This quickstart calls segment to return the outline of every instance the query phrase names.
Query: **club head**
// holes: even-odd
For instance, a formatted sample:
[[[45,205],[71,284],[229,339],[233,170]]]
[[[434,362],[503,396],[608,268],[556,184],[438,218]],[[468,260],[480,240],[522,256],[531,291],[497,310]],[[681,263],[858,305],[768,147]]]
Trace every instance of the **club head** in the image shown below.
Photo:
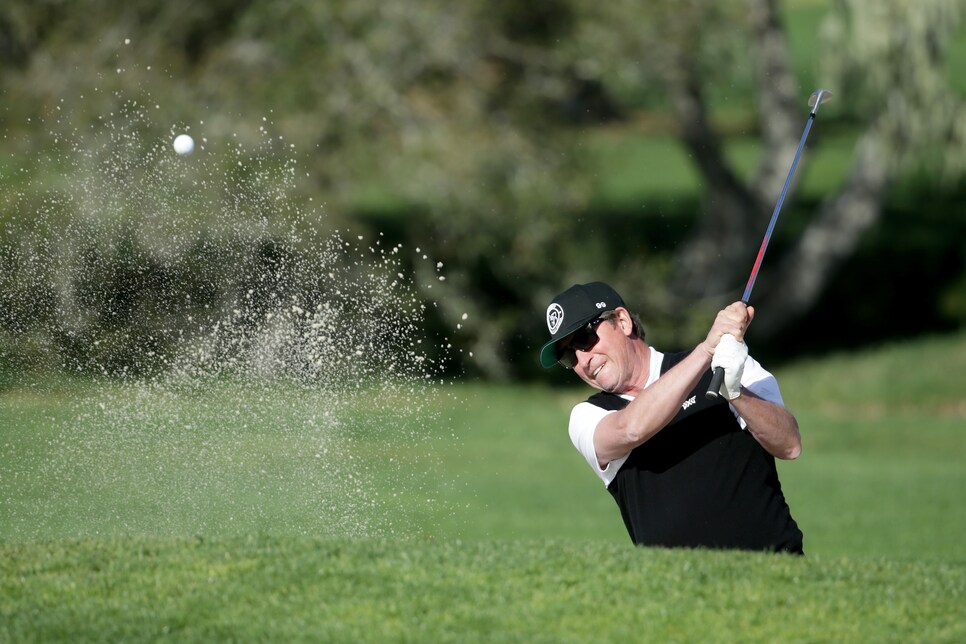
[[[821,104],[829,101],[833,96],[831,92],[825,89],[820,88],[811,94],[808,101],[808,105],[811,109],[811,113],[815,114]]]

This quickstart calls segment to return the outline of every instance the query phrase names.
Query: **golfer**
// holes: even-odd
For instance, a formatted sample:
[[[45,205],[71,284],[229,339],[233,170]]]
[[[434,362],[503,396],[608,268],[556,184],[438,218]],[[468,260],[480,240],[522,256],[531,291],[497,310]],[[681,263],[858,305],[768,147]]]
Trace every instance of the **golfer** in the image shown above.
[[[569,426],[570,438],[617,502],[629,535],[636,545],[778,551],[803,554],[803,537],[784,498],[774,459],[795,459],[802,451],[796,418],[785,408],[775,378],[750,357],[742,339],[755,311],[739,301],[719,311],[705,339],[691,351],[665,355],[647,343],[639,319],[626,308],[620,295],[604,282],[574,285],[553,299],[546,312],[551,339],[541,350],[540,360],[545,369],[557,364],[574,371],[583,381],[599,391],[573,408]],[[726,374],[718,402],[705,398],[714,367],[722,366]]]

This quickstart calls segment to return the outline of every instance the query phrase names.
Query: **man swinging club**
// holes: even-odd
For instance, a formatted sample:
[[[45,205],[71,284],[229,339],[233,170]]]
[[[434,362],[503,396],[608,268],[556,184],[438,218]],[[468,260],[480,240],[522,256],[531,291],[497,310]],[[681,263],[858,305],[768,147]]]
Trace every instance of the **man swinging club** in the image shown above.
[[[739,301],[719,311],[705,339],[689,352],[664,354],[648,344],[638,316],[628,310],[619,294],[603,282],[574,285],[553,299],[546,313],[551,339],[541,350],[541,364],[546,368],[558,364],[573,371],[598,392],[573,408],[568,426],[571,440],[615,498],[632,541],[637,545],[762,550],[803,554],[802,535],[783,496],[774,458],[795,459],[802,451],[796,418],[784,407],[776,379],[749,355],[742,337],[754,316],[754,309]],[[723,367],[724,379],[717,400],[705,397],[715,367]]]
[[[569,428],[570,438],[616,499],[632,541],[641,545],[769,550],[802,554],[802,535],[784,499],[774,459],[796,459],[802,450],[796,418],[785,409],[775,378],[748,355],[743,336],[755,313],[747,304],[763,257],[819,107],[831,98],[831,92],[818,88],[809,98],[810,114],[741,300],[720,311],[705,339],[691,352],[665,355],[645,343],[643,327],[612,288],[601,282],[573,286],[553,299],[546,313],[551,339],[540,352],[544,368],[558,364],[574,370],[581,379],[600,391],[573,409]]]

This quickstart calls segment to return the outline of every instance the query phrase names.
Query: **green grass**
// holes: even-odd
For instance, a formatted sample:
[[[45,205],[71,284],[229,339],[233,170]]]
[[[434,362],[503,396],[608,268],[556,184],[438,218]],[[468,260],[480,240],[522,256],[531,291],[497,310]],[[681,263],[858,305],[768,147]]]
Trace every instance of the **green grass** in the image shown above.
[[[60,383],[10,388],[0,396],[0,539],[10,541],[113,536],[231,536],[255,533],[337,536],[393,533],[430,538],[540,539],[562,536],[626,543],[626,537],[611,499],[569,443],[565,428],[570,406],[585,395],[584,390],[463,384],[438,390],[419,404],[363,392],[338,398],[310,387],[278,388],[256,384],[222,383],[179,392],[175,387]],[[832,556],[872,555],[963,559],[957,537],[966,525],[966,515],[957,497],[966,480],[959,465],[965,452],[961,382],[950,374],[966,373],[966,336],[958,335],[799,364],[778,373],[786,399],[801,422],[806,454],[798,461],[779,464],[794,513],[805,530],[808,552]],[[922,530],[927,525],[949,525],[949,530]]]
[[[626,207],[640,207],[657,195],[686,196],[691,198],[699,184],[698,175],[686,152],[677,139],[671,136],[636,131],[623,125],[611,128],[599,128],[589,133],[584,144],[588,152],[591,184],[595,199],[593,206],[598,208],[619,206]]]
[[[0,443],[4,476],[0,481],[0,539],[27,540],[48,538],[194,534],[228,536],[253,533],[328,535],[408,534],[458,538],[470,535],[486,538],[544,537],[561,534],[623,541],[621,522],[602,487],[586,477],[583,462],[570,445],[564,427],[574,391],[465,385],[420,393],[427,401],[393,400],[383,391],[338,395],[308,387],[279,388],[257,383],[216,383],[185,391],[159,384],[78,384],[8,390],[0,400]],[[575,522],[560,502],[579,502],[589,513]],[[550,472],[556,475],[520,494],[526,479]]]
[[[957,641],[966,636],[966,624],[960,619],[966,579],[962,565],[777,556],[763,554],[650,550],[571,540],[520,540],[474,543],[322,540],[261,538],[241,539],[151,539],[69,542],[24,547],[0,546],[2,604],[0,608],[0,637],[6,640],[134,641],[174,638],[180,641],[461,641],[580,642],[599,638],[643,641]]]
[[[670,135],[657,134],[631,125],[621,125],[608,128],[599,128],[587,134],[583,144],[588,154],[591,170],[592,209],[618,208],[632,211],[653,203],[657,199],[678,199],[687,204],[692,202],[701,181],[696,167],[679,141]],[[833,130],[815,134],[799,169],[799,182],[796,188],[797,199],[817,200],[839,189],[847,177],[854,159],[856,132]],[[757,166],[761,153],[761,139],[756,135],[737,135],[726,138],[725,153],[732,168],[742,177],[750,178]]]
[[[792,506],[805,520],[806,535],[813,550],[858,556],[869,551],[894,558],[966,560],[962,539],[966,526],[966,511],[960,497],[966,486],[966,470],[961,466],[966,452],[966,436],[963,432],[966,407],[962,393],[966,371],[966,337],[962,334],[886,346],[798,365],[779,375],[787,405],[795,412],[802,427],[805,453],[800,462],[784,464],[780,471]]]
[[[46,381],[8,385],[0,404],[0,641],[178,640],[449,641],[583,641],[600,636],[648,640],[961,641],[966,635],[962,612],[966,573],[962,536],[966,532],[962,376],[966,371],[966,333],[829,357],[787,367],[778,373],[787,402],[800,420],[805,448],[801,459],[779,465],[786,496],[805,535],[806,559],[752,553],[671,551],[631,548],[613,502],[570,444],[565,425],[570,406],[586,394],[583,389],[463,384],[429,390],[423,404],[407,403],[407,391],[356,392],[339,398],[310,388],[224,382],[188,388]]]

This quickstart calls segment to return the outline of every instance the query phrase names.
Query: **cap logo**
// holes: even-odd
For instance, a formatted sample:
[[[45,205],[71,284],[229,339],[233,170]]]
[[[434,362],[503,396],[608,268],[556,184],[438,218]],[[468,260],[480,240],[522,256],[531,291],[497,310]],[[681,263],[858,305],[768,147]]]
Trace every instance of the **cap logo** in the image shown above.
[[[564,318],[564,311],[560,304],[555,302],[550,304],[547,310],[547,324],[551,335],[556,334],[563,322]]]

